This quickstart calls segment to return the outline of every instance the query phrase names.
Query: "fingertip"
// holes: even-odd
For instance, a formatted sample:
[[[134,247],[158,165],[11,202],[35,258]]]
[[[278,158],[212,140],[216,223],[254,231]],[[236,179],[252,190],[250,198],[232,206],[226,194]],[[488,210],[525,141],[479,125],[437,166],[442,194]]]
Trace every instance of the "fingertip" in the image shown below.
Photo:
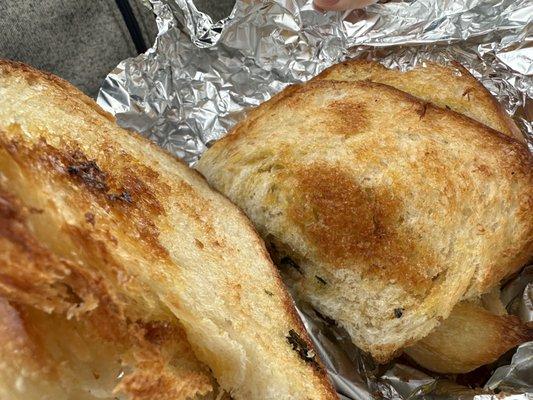
[[[339,2],[339,0],[314,0],[314,3],[317,8],[321,10],[332,10]]]
[[[318,9],[328,11],[343,11],[361,8],[365,7],[376,2],[378,0],[314,0],[314,4]]]

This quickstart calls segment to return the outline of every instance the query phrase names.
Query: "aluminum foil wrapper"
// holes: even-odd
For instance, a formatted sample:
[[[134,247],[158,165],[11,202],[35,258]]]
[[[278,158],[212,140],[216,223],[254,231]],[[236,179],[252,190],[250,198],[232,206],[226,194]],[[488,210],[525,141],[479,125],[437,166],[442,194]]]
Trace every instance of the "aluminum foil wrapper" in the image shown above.
[[[483,386],[473,387],[474,382],[469,386],[457,384],[453,376],[446,376],[420,371],[412,364],[406,364],[400,360],[383,367],[376,366],[370,357],[357,348],[351,341],[347,333],[316,311],[309,304],[297,303],[298,311],[324,363],[341,399],[359,400],[378,399],[411,400],[443,400],[448,399],[471,400],[533,400],[533,341],[520,345],[512,356],[498,360],[489,370]],[[505,284],[501,291],[501,301],[509,313],[519,315],[523,322],[533,322],[533,265],[524,268],[518,276]]]
[[[533,3],[529,0],[395,0],[372,5],[362,11],[321,13],[315,10],[311,0],[238,0],[231,14],[221,21],[215,21],[195,8],[193,0],[143,0],[156,14],[159,33],[154,46],[144,54],[123,61],[106,77],[97,100],[103,108],[114,114],[121,125],[140,132],[192,165],[212,142],[226,134],[244,115],[247,110],[261,103],[290,84],[308,80],[332,64],[353,57],[376,59],[388,67],[406,70],[430,60],[445,63],[459,61],[494,94],[520,126],[533,149]],[[465,386],[448,376],[430,375],[400,360],[383,367],[375,366],[371,359],[354,346],[345,332],[329,323],[306,304],[298,304],[299,311],[342,399],[433,399],[518,400],[533,399],[533,342],[522,344],[511,358],[503,358],[495,364],[488,380],[481,384]],[[533,267],[528,267],[502,290],[502,298],[510,311],[527,321],[533,321]]]

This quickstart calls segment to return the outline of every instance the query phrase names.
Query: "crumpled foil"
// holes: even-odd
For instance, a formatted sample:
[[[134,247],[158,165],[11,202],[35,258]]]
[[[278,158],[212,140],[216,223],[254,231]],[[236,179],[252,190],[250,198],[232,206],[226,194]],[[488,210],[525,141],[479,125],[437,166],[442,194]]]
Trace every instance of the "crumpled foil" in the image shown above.
[[[238,0],[229,17],[217,22],[197,10],[192,0],[143,0],[156,14],[159,33],[154,46],[144,54],[123,61],[106,78],[99,93],[98,104],[115,115],[122,126],[136,130],[192,165],[212,142],[226,134],[248,109],[261,103],[290,84],[308,80],[330,65],[351,57],[376,59],[388,67],[406,70],[430,60],[445,63],[458,61],[486,86],[514,118],[533,148],[533,3],[529,0],[397,0],[375,4],[362,11],[321,13],[315,10],[311,0]],[[499,359],[486,383],[472,387],[461,385],[448,376],[430,375],[400,360],[383,367],[375,366],[371,359],[354,346],[344,330],[330,324],[306,304],[298,304],[298,310],[324,362],[341,398],[354,400],[380,398],[400,400],[459,399],[466,400],[533,399],[533,342],[522,344],[510,359]],[[533,321],[533,267],[529,267],[502,289],[502,299],[509,311],[518,315],[525,321]]]
[[[459,385],[449,377],[436,374],[430,375],[400,361],[396,361],[383,368],[378,368],[369,356],[365,354],[354,345],[345,331],[317,313],[309,304],[297,303],[298,311],[337,390],[341,399],[360,400],[376,399],[413,400],[440,400],[449,399],[472,400],[518,400],[533,399],[533,341],[520,345],[510,360],[502,359],[495,363],[493,372],[483,387],[475,388]],[[518,276],[504,285],[501,290],[501,301],[509,312],[520,316],[523,322],[533,322],[533,265],[524,268]]]

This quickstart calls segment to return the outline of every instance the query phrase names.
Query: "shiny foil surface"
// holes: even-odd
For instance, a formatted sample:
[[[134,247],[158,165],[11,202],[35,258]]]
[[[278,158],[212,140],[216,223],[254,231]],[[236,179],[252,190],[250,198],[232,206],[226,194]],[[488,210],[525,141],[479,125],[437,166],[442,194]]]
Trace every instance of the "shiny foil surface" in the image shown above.
[[[486,86],[514,118],[533,148],[533,3],[529,0],[397,0],[377,3],[363,10],[323,13],[315,10],[311,0],[239,0],[227,18],[217,22],[197,10],[192,0],[144,0],[155,12],[159,31],[155,44],[146,53],[120,63],[105,79],[97,100],[104,109],[114,114],[122,126],[136,130],[192,165],[213,141],[225,135],[247,110],[261,103],[290,84],[307,81],[330,65],[351,57],[374,59],[391,68],[406,70],[430,60],[445,63],[458,61]],[[533,342],[522,344],[514,354],[497,362],[488,381],[467,386],[457,384],[452,377],[426,373],[399,361],[380,367],[353,345],[345,332],[324,320],[305,304],[298,304],[299,311],[342,399],[433,399],[518,400],[533,399]],[[525,321],[533,321],[533,267],[529,267],[501,290],[504,304]]]

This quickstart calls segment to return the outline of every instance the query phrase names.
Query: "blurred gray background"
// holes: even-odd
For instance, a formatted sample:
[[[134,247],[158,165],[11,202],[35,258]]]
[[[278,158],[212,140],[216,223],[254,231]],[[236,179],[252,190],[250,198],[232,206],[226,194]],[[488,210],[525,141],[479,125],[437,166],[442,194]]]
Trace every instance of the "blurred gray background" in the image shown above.
[[[0,0],[0,57],[24,62],[67,79],[89,95],[95,97],[103,79],[121,60],[137,55],[142,49],[143,42],[148,48],[152,45],[157,32],[154,14],[137,0]],[[196,6],[217,20],[227,16],[231,11],[235,0],[195,0]]]

